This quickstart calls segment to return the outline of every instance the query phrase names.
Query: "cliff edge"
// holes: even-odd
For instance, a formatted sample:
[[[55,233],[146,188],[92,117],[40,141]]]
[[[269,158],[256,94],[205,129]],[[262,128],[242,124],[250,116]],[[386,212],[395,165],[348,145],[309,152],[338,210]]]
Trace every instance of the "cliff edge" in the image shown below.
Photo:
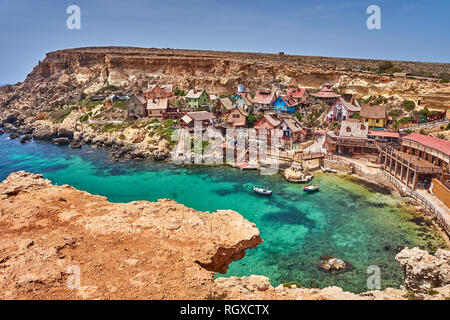
[[[450,280],[449,276],[450,252],[441,250],[433,256],[419,249],[405,249],[396,257],[405,270],[405,283],[407,288],[365,292],[360,294],[345,292],[339,287],[316,289],[280,286],[272,287],[267,277],[254,275],[247,277],[213,278],[217,272],[225,273],[231,261],[243,258],[247,249],[253,248],[262,243],[258,228],[235,211],[221,210],[213,213],[196,211],[170,200],[165,199],[155,202],[139,201],[127,203],[110,203],[105,197],[93,195],[66,185],[56,186],[40,175],[21,171],[9,175],[0,185],[0,295],[4,299],[318,299],[450,299]]]

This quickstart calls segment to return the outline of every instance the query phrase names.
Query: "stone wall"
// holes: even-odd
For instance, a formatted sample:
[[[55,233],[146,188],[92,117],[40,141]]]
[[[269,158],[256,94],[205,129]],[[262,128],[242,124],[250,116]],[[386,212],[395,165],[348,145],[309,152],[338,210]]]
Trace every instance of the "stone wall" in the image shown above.
[[[349,164],[344,163],[333,160],[328,159],[324,159],[324,167],[337,170],[339,171],[343,171],[347,172],[350,171],[350,167]]]
[[[432,180],[433,187],[432,188],[432,193],[448,207],[450,207],[450,190],[443,184],[438,180],[434,178]]]

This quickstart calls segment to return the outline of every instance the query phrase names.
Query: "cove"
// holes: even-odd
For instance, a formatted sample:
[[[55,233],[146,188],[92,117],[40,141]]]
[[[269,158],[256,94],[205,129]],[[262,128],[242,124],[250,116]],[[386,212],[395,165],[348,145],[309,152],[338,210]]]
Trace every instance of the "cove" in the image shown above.
[[[161,198],[169,198],[197,210],[214,212],[219,209],[233,209],[259,227],[264,243],[246,253],[246,257],[231,264],[225,277],[236,276],[263,275],[269,277],[273,286],[288,282],[296,282],[306,287],[323,287],[335,285],[356,293],[366,291],[367,268],[373,265],[381,267],[381,288],[392,287],[398,288],[402,283],[402,271],[395,259],[396,251],[403,247],[418,247],[430,251],[446,246],[440,235],[431,228],[414,223],[414,215],[401,205],[403,200],[392,195],[388,192],[353,179],[317,174],[313,180],[314,184],[320,184],[322,190],[312,194],[304,193],[300,185],[287,183],[280,175],[262,176],[256,171],[242,171],[223,166],[219,167],[181,167],[166,163],[146,161],[142,162],[129,161],[111,162],[108,151],[83,146],[81,150],[55,146],[49,143],[33,141],[23,145],[2,135],[0,139],[0,180],[6,178],[9,173],[20,170],[41,173],[56,184],[68,184],[78,189],[105,196],[112,202],[128,202],[138,200],[154,201]],[[323,255],[334,256],[349,262],[355,267],[352,271],[337,275],[331,275],[318,269],[317,265]],[[260,196],[252,191],[252,185],[268,186],[275,191],[271,197]]]

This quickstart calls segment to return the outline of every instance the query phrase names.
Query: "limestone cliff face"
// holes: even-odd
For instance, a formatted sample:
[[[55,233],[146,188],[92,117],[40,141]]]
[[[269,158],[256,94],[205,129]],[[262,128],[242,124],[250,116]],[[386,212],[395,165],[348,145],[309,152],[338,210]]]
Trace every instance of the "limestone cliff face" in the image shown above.
[[[94,92],[108,84],[121,85],[133,92],[143,88],[149,83],[169,83],[182,88],[202,87],[214,93],[229,93],[235,91],[238,84],[244,83],[250,91],[295,86],[320,88],[324,83],[329,82],[339,89],[359,96],[380,95],[402,99],[410,99],[434,109],[442,109],[449,106],[450,98],[450,84],[438,84],[434,81],[398,78],[357,71],[360,66],[376,68],[379,61],[371,60],[299,56],[281,56],[269,54],[162,49],[151,49],[120,47],[98,47],[61,50],[48,53],[45,59],[39,63],[27,77],[24,83],[0,90],[0,105],[7,107],[17,107],[30,106],[42,108],[42,104],[55,105],[77,97],[82,92]],[[450,64],[395,62],[397,66],[407,71],[422,70],[435,73],[450,73]]]

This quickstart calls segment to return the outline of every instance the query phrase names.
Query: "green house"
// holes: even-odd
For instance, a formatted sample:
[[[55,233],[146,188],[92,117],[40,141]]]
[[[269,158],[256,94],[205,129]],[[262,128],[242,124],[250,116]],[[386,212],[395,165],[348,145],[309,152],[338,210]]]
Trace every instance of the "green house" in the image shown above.
[[[205,90],[201,89],[191,89],[186,96],[186,100],[189,107],[194,109],[198,108],[202,106],[208,106],[210,101],[209,96]]]

